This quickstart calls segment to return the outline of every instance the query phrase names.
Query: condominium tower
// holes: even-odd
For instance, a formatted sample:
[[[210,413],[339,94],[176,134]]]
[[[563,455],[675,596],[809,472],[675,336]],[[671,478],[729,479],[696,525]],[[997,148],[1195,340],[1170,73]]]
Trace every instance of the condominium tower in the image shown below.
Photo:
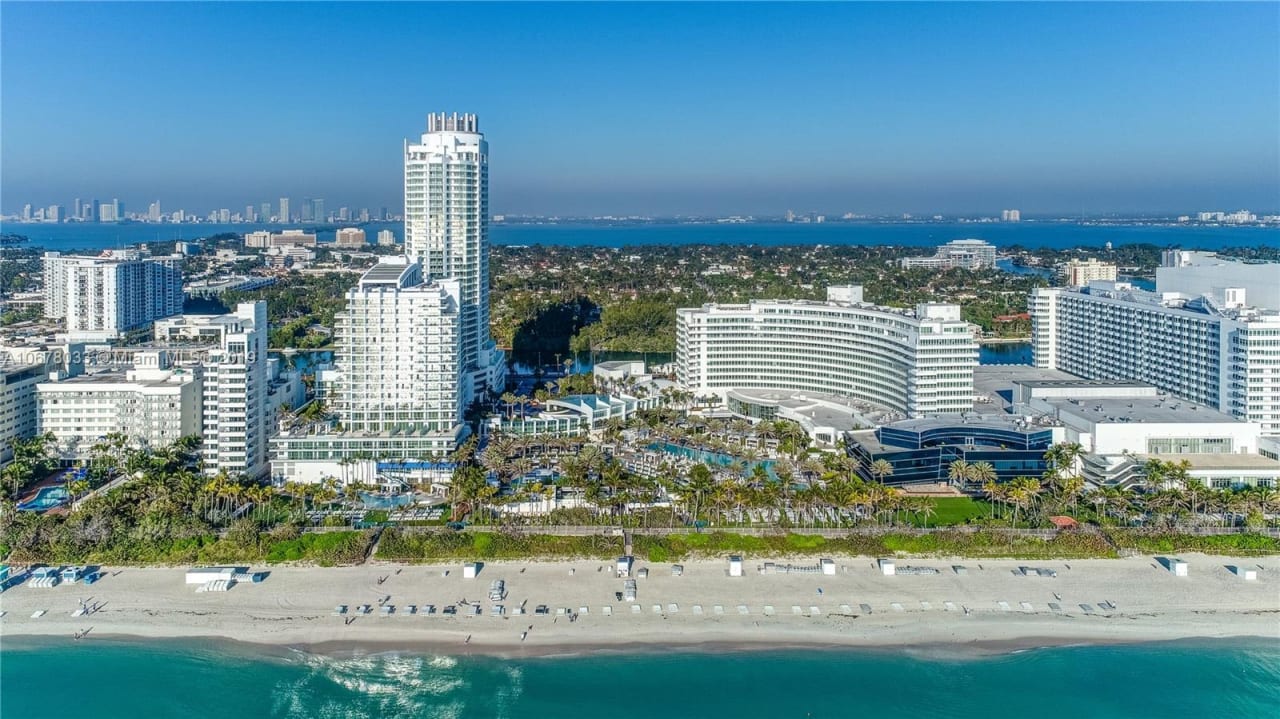
[[[827,302],[763,300],[744,305],[707,305],[677,310],[676,374],[678,382],[695,391],[722,394],[737,388],[772,389],[836,395],[893,410],[912,417],[966,412],[973,408],[973,372],[977,362],[977,346],[972,326],[961,319],[959,305],[923,303],[912,310],[863,303],[861,286],[829,287]]]
[[[406,141],[404,148],[405,235],[404,242],[407,257],[421,264],[425,280],[455,279],[460,286],[461,336],[461,371],[471,377],[470,388],[476,395],[500,391],[505,381],[505,360],[491,338],[489,323],[488,146],[475,115],[429,114],[427,129],[417,144]]]
[[[1123,282],[1095,282],[1081,289],[1041,288],[1031,294],[1034,365],[1066,371],[1090,379],[1141,380],[1172,395],[1260,425],[1264,434],[1280,434],[1280,311],[1274,306],[1258,306],[1254,296],[1266,301],[1275,283],[1253,279],[1274,278],[1280,267],[1237,264],[1233,271],[1230,266],[1184,274],[1160,270],[1156,292],[1145,291]]]
[[[183,305],[182,256],[150,257],[133,250],[115,251],[107,250],[99,256],[64,256],[57,252],[46,252],[43,261],[44,291],[44,313],[46,318],[64,318],[67,323],[67,334],[71,339],[100,341],[116,339],[125,333],[143,327],[156,319],[181,313]]]

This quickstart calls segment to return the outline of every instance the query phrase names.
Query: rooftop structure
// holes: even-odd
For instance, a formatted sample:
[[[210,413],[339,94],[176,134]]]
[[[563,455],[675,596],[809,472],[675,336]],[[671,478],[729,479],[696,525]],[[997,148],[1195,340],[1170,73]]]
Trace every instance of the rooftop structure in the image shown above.
[[[1063,370],[1087,379],[1143,381],[1194,404],[1211,407],[1247,421],[1261,424],[1264,433],[1280,433],[1280,374],[1271,358],[1280,352],[1280,311],[1248,306],[1245,287],[1220,287],[1210,295],[1193,296],[1173,291],[1146,292],[1124,282],[1095,282],[1082,289],[1036,289],[1029,300],[1033,321],[1033,359],[1037,367]]]
[[[973,406],[973,369],[978,360],[973,327],[961,319],[959,305],[921,304],[912,310],[863,303],[861,286],[836,286],[828,289],[828,301],[758,300],[746,305],[707,305],[677,310],[676,376],[680,383],[691,390],[723,396],[732,389],[769,389],[845,397],[901,413],[901,417],[968,412]]]

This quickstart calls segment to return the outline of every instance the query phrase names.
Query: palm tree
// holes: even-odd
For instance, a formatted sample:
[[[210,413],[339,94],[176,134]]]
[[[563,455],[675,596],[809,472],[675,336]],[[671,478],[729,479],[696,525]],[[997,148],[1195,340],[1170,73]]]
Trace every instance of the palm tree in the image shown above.
[[[868,470],[882,486],[886,477],[893,475],[894,471],[893,465],[888,461],[884,459],[877,459],[870,464]]]
[[[989,481],[994,481],[998,480],[998,474],[994,466],[989,462],[985,461],[981,461],[976,463],[969,465],[968,469],[970,481],[979,484],[984,484]]]
[[[948,477],[951,483],[955,485],[963,486],[967,484],[971,477],[970,468],[969,464],[963,459],[958,459],[951,462],[948,467]]]

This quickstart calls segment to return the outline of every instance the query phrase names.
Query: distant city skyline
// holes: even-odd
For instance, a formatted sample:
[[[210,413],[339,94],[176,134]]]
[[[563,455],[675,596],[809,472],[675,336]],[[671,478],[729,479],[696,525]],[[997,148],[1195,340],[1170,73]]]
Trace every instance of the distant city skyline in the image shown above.
[[[491,212],[512,215],[771,215],[787,212],[957,214],[1083,215],[1280,209],[1280,35],[1273,4],[782,4],[747,4],[727,13],[715,5],[325,4],[323,13],[305,4],[6,4],[0,38],[3,214],[83,199],[120,200],[129,212],[147,213],[151,202],[205,216],[209,212],[324,197],[328,214],[343,206],[401,214],[402,147],[387,137],[414,139],[432,111],[476,113],[492,145]],[[123,47],[120,37],[145,27],[149,42]],[[321,40],[342,36],[342,52]],[[256,82],[283,73],[286,82]]]

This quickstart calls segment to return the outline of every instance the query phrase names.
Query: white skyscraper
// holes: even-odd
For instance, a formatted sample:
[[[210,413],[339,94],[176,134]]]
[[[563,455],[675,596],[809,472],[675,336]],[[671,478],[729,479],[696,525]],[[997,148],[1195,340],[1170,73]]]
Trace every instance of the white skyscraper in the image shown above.
[[[476,115],[429,114],[427,131],[418,144],[405,143],[405,251],[410,260],[419,262],[427,279],[457,279],[461,293],[461,371],[469,376],[476,394],[501,391],[505,380],[505,359],[491,338],[489,324],[488,145],[478,128]]]
[[[460,373],[461,343],[460,285],[456,280],[427,281],[419,264],[402,257],[382,258],[346,295],[346,310],[338,316],[335,329],[335,369],[320,373],[317,390],[332,407],[341,425],[321,432],[304,431],[284,432],[275,441],[273,475],[292,481],[316,482],[326,477],[369,483],[384,472],[433,472],[432,463],[443,461],[466,435],[464,398],[470,395],[471,376]]]
[[[74,339],[95,340],[110,340],[159,318],[181,313],[183,305],[182,256],[150,257],[133,250],[108,251],[97,257],[64,256],[56,252],[46,252],[43,261],[45,318],[66,318],[68,334]]]

